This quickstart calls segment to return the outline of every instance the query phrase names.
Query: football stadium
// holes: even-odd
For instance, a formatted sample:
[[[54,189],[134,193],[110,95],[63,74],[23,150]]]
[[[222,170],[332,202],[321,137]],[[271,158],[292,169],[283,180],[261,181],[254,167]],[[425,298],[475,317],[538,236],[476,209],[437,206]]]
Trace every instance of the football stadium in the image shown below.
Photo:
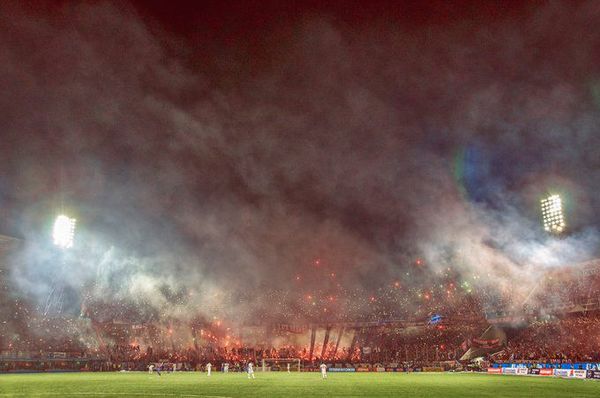
[[[0,397],[600,397],[600,34],[599,1],[270,1],[13,1],[0,2],[0,160]]]

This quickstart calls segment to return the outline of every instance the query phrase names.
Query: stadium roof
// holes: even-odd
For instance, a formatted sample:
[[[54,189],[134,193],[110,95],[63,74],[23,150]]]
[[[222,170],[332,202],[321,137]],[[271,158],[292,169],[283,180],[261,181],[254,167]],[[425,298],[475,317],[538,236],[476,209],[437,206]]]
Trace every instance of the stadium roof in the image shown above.
[[[22,240],[20,239],[0,234],[0,252],[4,249],[12,247],[15,244],[20,241]]]

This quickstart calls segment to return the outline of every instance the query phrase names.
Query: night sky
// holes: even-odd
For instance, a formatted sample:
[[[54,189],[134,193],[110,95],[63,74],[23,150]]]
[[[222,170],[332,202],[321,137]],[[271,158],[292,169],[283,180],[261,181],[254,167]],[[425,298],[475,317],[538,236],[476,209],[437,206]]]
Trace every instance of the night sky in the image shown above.
[[[204,304],[226,293],[232,309],[247,314],[267,311],[268,303],[251,300],[260,292],[278,289],[304,294],[341,288],[369,292],[400,278],[405,285],[418,258],[431,274],[450,268],[465,277],[475,274],[498,289],[529,290],[538,270],[588,260],[598,255],[600,211],[600,5],[597,1],[473,2],[370,2],[358,1],[162,2],[6,2],[0,4],[0,231],[24,240],[12,276],[17,293],[44,301],[52,275],[63,275],[75,304],[85,297],[132,301],[160,309],[184,295],[197,297],[181,305],[210,315]],[[538,200],[551,192],[563,195],[569,234],[560,239],[547,236],[541,226]],[[78,219],[75,248],[64,254],[51,246],[50,233],[54,217],[61,211]]]

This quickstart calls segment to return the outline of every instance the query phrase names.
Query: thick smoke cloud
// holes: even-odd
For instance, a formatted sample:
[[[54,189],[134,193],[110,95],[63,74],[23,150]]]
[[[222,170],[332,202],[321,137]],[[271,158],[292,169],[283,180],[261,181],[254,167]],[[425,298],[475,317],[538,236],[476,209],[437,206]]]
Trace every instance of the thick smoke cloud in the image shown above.
[[[116,301],[152,312],[142,317],[189,319],[223,317],[253,322],[268,317],[291,319],[298,296],[285,295],[287,314],[277,314],[269,301],[252,299],[271,289],[304,293],[331,290],[332,283],[323,273],[335,275],[337,285],[370,291],[403,275],[420,256],[433,272],[450,267],[520,301],[530,291],[541,268],[582,261],[597,255],[600,159],[596,152],[600,142],[600,33],[593,28],[600,19],[600,7],[594,1],[577,4],[552,2],[520,18],[504,18],[488,24],[469,22],[406,28],[380,19],[355,27],[318,14],[291,21],[292,29],[274,28],[257,49],[239,48],[201,51],[141,18],[134,8],[108,4],[70,6],[47,15],[15,5],[2,5],[0,20],[1,145],[0,200],[7,226],[27,242],[13,277],[22,294],[45,301],[55,279],[64,281],[73,292],[73,304]],[[538,200],[549,190],[565,194],[571,236],[563,240],[547,239],[539,228]],[[68,254],[59,254],[46,242],[52,218],[61,208],[79,219],[76,248]]]

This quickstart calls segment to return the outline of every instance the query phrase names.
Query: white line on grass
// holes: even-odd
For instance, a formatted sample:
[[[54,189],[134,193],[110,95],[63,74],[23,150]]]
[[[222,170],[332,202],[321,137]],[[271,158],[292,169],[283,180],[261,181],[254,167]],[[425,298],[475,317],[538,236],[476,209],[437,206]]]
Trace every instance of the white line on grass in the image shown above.
[[[101,393],[89,392],[84,392],[66,393],[62,392],[60,393],[0,393],[0,396],[14,397],[15,396],[108,396],[149,396],[172,397],[189,397],[212,398],[233,398],[226,396],[207,395],[189,394],[150,393],[133,393],[105,392]]]

